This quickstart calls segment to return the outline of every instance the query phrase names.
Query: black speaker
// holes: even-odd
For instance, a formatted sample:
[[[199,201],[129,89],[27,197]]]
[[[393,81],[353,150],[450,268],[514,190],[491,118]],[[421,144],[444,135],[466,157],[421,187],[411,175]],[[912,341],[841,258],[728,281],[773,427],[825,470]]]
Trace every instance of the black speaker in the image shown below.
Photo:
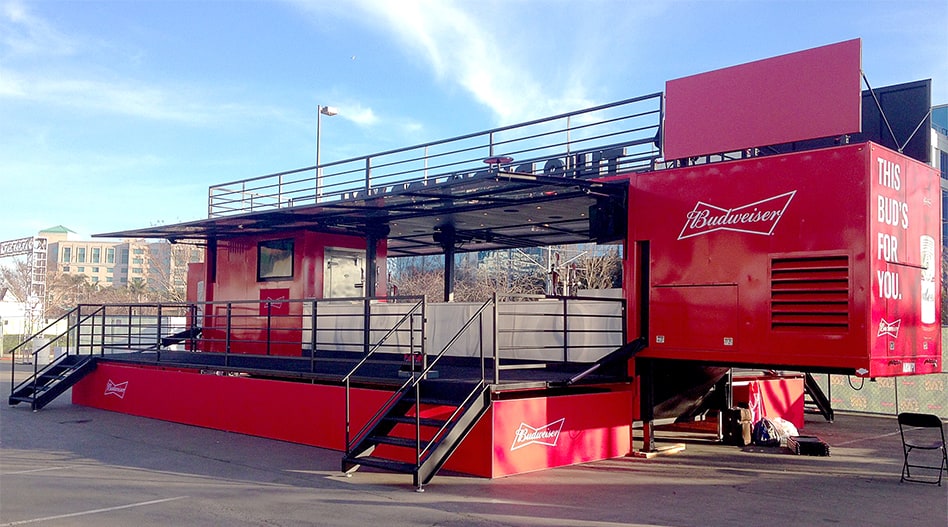
[[[624,200],[613,198],[600,198],[595,205],[589,207],[589,237],[599,243],[605,243],[624,240],[627,233],[627,210]]]

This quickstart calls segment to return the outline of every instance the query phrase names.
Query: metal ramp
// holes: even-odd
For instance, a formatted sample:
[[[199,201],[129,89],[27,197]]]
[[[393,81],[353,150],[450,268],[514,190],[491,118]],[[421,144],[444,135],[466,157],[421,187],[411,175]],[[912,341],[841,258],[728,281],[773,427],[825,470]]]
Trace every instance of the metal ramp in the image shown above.
[[[13,388],[7,402],[12,406],[21,403],[29,403],[32,410],[36,411],[44,407],[96,368],[96,363],[94,357],[77,355],[64,355]]]

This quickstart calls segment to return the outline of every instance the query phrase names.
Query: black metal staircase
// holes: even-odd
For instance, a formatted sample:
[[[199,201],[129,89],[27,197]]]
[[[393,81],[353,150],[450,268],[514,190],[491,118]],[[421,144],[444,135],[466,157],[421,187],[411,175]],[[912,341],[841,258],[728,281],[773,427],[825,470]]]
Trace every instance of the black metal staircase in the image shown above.
[[[826,421],[833,422],[834,418],[834,412],[831,405],[831,401],[823,391],[817,381],[810,373],[804,373],[804,388],[806,409],[814,413],[818,413],[823,416]]]
[[[63,393],[89,373],[95,369],[96,365],[95,358],[88,355],[65,355],[36,372],[33,376],[14,387],[8,400],[10,405],[16,405],[20,403],[29,403],[32,410],[39,410]]]
[[[389,408],[348,452],[342,461],[342,471],[349,474],[363,465],[400,473],[412,474],[414,484],[419,490],[431,480],[490,406],[489,386],[481,381],[433,380],[418,381],[404,390]]]

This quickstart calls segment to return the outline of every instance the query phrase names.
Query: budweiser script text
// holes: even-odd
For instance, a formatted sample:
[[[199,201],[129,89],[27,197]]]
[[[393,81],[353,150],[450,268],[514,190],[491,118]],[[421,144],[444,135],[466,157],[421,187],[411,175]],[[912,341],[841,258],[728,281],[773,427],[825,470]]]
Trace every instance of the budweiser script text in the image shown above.
[[[770,235],[788,207],[796,191],[792,191],[735,208],[723,208],[699,201],[693,210],[687,213],[686,222],[678,238],[679,240],[717,231],[728,231],[764,235]]]

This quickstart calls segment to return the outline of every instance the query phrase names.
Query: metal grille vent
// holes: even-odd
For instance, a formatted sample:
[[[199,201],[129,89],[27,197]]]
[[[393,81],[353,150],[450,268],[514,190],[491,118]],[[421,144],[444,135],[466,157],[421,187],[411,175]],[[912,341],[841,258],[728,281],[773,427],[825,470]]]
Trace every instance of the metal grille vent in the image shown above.
[[[782,329],[841,332],[849,329],[850,276],[849,256],[833,256],[789,258],[774,258],[771,263],[771,329]]]

